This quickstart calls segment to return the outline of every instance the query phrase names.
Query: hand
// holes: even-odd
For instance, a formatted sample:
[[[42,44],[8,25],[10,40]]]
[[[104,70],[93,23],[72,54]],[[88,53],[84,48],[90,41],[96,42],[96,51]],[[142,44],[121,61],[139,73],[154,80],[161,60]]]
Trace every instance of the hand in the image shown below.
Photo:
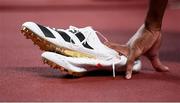
[[[114,43],[109,43],[111,42],[105,43],[108,47],[109,47],[116,50],[118,52],[124,55],[128,58],[126,66],[126,79],[130,79],[132,75],[132,69],[134,61],[138,58],[143,55],[147,57],[151,62],[152,66],[154,67],[156,71],[167,71],[169,70],[168,67],[164,66],[161,62],[159,58],[159,51],[161,43],[161,34],[160,30],[150,30],[146,29],[144,25],[143,24],[140,28],[127,43],[126,45],[121,45]]]

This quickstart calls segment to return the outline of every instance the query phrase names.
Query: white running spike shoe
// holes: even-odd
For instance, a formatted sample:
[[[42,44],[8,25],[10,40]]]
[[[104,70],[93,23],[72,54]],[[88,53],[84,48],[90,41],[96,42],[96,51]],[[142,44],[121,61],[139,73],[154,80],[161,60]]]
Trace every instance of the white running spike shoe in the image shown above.
[[[51,66],[51,67],[67,73],[74,76],[81,76],[92,68],[92,67],[97,68],[101,67],[105,68],[106,67],[116,66],[117,68],[121,67],[126,64],[127,58],[125,56],[121,56],[121,59],[119,60],[120,59],[103,60],[96,59],[92,58],[83,58],[69,57],[59,54],[52,52],[46,52],[42,53],[43,62],[46,63]],[[141,67],[141,63],[140,60],[137,60],[134,64],[133,68],[133,72],[137,72],[140,71]],[[113,77],[115,77],[115,67],[113,70]],[[90,67],[91,67],[91,68],[87,68]]]
[[[119,54],[114,50],[110,48],[109,48],[100,41],[95,31],[90,27],[81,28],[77,28],[72,26],[68,27],[70,28],[65,30],[63,29],[59,29],[51,28],[40,25],[33,22],[25,22],[22,26],[22,33],[28,38],[29,38],[43,50],[48,51],[57,52],[57,53],[69,56],[76,57],[83,57],[96,58],[106,60],[111,59],[115,57],[119,57]]]

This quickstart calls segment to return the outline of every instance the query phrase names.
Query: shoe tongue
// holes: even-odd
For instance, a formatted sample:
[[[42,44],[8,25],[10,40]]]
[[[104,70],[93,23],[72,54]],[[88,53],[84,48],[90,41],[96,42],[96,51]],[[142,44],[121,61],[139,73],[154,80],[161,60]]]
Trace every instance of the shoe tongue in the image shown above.
[[[74,29],[72,30],[76,29],[77,31],[78,28],[74,26],[71,25],[70,27],[69,25],[69,29]]]
[[[90,32],[94,31],[91,26],[88,26],[84,28],[82,28],[80,29],[86,32]]]
[[[67,29],[68,31],[74,34],[75,34],[80,31],[79,30],[77,27],[73,26],[69,26],[69,29]]]
[[[88,35],[90,35],[94,30],[93,31],[92,27],[88,26],[89,27],[80,28],[79,31],[80,32],[87,36]]]

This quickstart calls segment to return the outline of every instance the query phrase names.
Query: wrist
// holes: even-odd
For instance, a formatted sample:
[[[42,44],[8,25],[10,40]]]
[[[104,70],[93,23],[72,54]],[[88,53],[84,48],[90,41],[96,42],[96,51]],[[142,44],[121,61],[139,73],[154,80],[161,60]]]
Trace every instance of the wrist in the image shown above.
[[[154,31],[161,31],[161,27],[162,23],[153,21],[145,21],[145,27],[147,30]]]

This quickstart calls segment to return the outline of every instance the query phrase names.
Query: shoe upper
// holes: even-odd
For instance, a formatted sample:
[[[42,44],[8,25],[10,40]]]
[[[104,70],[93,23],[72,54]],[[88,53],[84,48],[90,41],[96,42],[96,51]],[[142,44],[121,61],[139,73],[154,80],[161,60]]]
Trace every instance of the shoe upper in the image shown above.
[[[38,36],[60,47],[64,47],[68,49],[70,49],[84,53],[92,55],[98,59],[102,59],[107,60],[114,58],[120,58],[119,53],[114,50],[110,48],[109,48],[101,42],[97,35],[96,31],[92,29],[92,27],[79,28],[72,26],[69,27],[69,29],[57,29],[44,26],[41,25],[33,22],[26,22],[21,26],[26,27],[36,34]]]
[[[80,48],[84,48],[81,50],[87,53],[88,51],[88,53],[96,55],[98,58],[108,60],[108,59],[112,59],[114,57],[119,57],[119,54],[114,50],[108,47],[101,42],[98,36],[96,31],[92,29],[93,28],[89,26],[89,27],[82,28],[78,28],[71,26],[70,25],[70,29],[67,29],[71,32],[75,34],[73,35],[77,35],[73,38],[78,38],[80,42]],[[72,32],[73,29],[76,32]]]

